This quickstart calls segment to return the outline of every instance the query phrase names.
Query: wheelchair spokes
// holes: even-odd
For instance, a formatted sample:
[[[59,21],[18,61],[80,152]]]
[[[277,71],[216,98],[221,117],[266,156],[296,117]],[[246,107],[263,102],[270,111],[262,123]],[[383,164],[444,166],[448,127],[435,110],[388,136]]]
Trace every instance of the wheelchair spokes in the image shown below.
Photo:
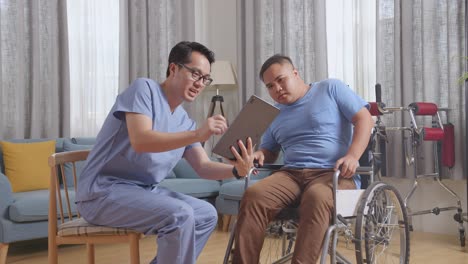
[[[371,190],[364,194],[363,201],[356,220],[356,256],[359,263],[370,263],[374,264],[385,263],[409,263],[409,227],[407,215],[401,198],[398,192],[393,187],[383,183],[377,183],[368,188]]]
[[[262,249],[260,253],[260,263],[276,263],[286,263],[291,259],[295,241],[296,229],[297,225],[292,221],[272,221],[267,228],[265,238]]]

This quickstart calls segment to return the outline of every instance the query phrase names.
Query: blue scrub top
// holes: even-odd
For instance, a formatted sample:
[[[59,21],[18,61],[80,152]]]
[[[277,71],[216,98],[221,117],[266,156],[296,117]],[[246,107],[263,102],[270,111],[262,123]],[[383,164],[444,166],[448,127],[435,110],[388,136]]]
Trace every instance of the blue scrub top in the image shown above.
[[[117,97],[116,101],[96,138],[96,143],[91,151],[86,164],[79,178],[79,190],[76,196],[77,201],[91,200],[106,194],[111,191],[111,185],[120,183],[150,186],[157,184],[163,180],[175,166],[182,157],[185,150],[201,143],[195,143],[186,147],[175,149],[170,151],[155,153],[136,153],[130,143],[125,117],[125,113],[129,112],[143,114],[149,117],[153,124],[153,130],[161,132],[177,132],[188,131],[196,129],[196,123],[190,118],[181,105],[172,112],[160,85],[151,79],[139,78],[132,83],[126,90]]]

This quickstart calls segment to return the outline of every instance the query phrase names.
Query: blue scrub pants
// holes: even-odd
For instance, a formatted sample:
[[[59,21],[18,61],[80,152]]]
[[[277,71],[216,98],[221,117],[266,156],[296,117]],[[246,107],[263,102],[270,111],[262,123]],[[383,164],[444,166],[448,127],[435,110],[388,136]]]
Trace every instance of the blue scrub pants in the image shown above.
[[[217,224],[217,211],[210,203],[187,195],[171,191],[163,187],[147,188],[135,185],[121,183],[112,185],[108,195],[92,200],[78,203],[78,208],[84,219],[93,224],[116,227],[129,228],[143,233],[147,235],[157,235],[157,256],[153,259],[152,264],[160,263],[189,264],[195,262]]]

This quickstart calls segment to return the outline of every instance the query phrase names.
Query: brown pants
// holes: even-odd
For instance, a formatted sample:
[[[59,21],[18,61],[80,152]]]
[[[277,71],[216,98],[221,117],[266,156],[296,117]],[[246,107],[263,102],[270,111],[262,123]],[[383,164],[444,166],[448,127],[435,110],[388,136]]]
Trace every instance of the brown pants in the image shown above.
[[[332,181],[333,169],[299,169],[297,170],[282,170],[277,172],[253,185],[246,190],[241,202],[235,234],[235,246],[233,258],[233,263],[254,264],[259,263],[259,255],[263,245],[265,231],[269,222],[274,219],[277,213],[283,208],[299,202],[299,213],[300,217],[295,248],[292,261],[293,264],[305,263],[310,264],[316,263],[319,257],[325,233],[331,221],[333,206]],[[355,189],[356,185],[352,179],[339,178],[339,189]]]

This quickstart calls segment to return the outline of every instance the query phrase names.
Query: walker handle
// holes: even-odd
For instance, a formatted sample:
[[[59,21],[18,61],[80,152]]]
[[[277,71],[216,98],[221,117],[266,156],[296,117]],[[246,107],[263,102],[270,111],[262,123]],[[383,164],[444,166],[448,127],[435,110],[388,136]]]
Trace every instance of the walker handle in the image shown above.
[[[422,130],[422,137],[424,141],[439,141],[444,139],[444,130],[441,128],[423,127]]]
[[[436,115],[438,111],[438,107],[435,103],[423,102],[414,102],[409,105],[409,106],[414,112],[415,115],[419,116],[423,116],[423,115],[427,116],[431,116]]]

